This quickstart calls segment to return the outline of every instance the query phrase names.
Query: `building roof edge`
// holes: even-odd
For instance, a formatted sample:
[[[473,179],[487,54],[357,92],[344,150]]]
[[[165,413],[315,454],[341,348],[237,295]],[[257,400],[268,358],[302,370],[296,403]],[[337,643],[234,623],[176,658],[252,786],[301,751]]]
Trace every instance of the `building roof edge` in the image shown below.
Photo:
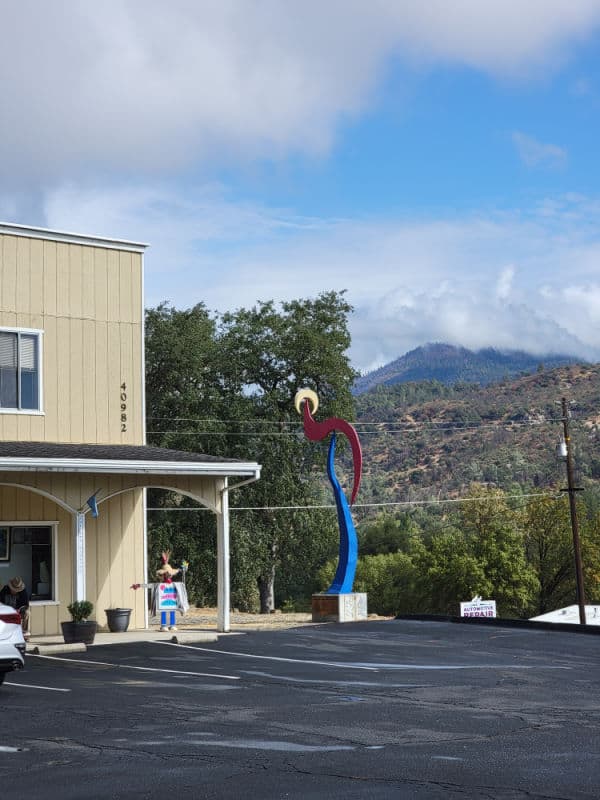
[[[74,244],[143,253],[149,244],[108,237],[53,230],[40,227],[22,225],[15,223],[0,222],[0,234],[10,235],[31,238]]]

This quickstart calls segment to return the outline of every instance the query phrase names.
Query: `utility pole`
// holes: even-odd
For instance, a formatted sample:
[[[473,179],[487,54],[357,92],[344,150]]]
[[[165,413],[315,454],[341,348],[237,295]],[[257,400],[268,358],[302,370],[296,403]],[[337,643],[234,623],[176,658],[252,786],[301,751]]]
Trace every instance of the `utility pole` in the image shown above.
[[[566,458],[567,480],[571,522],[576,575],[577,597],[579,612],[580,624],[586,624],[585,598],[580,541],[575,496],[576,492],[582,490],[574,486],[572,453],[569,429],[569,420],[570,414],[566,398],[562,397],[562,417],[564,432],[564,440],[566,447]]]

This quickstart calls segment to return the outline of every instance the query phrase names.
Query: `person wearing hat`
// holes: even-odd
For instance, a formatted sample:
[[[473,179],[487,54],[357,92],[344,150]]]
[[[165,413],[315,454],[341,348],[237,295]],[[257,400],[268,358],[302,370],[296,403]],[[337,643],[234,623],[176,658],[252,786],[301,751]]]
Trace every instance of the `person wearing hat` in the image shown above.
[[[24,638],[28,639],[30,637],[29,628],[30,613],[29,606],[29,596],[23,580],[19,575],[11,578],[5,586],[0,591],[0,602],[18,610],[21,616],[21,622]]]

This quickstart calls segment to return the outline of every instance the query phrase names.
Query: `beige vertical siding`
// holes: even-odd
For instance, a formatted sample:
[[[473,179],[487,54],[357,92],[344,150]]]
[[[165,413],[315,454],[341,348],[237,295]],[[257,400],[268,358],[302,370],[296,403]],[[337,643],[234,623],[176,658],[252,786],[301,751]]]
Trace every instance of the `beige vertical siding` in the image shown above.
[[[42,331],[42,359],[43,413],[0,411],[0,440],[112,444],[143,444],[144,421],[142,415],[143,346],[142,253],[93,245],[7,233],[0,233],[0,328],[31,329]],[[81,508],[90,494],[101,486],[104,494],[124,488],[123,478],[88,475],[0,473],[0,522],[57,522],[55,594],[58,602],[32,605],[32,633],[59,634],[61,621],[68,619],[67,607],[73,597],[73,514],[36,490],[61,499],[72,509]],[[144,580],[142,489],[135,488],[107,500],[98,519],[86,515],[86,571],[87,595],[95,604],[95,617],[101,626],[106,625],[105,607],[132,607],[132,627],[143,627],[145,593],[131,591],[130,584]],[[10,564],[0,568],[0,581],[10,570]],[[121,384],[126,384],[126,400],[122,399]],[[31,489],[5,485],[11,483],[30,486]],[[126,413],[125,431],[120,415]]]
[[[56,601],[33,602],[31,606],[31,630],[33,634],[55,634],[60,632],[59,622],[68,618],[67,606],[72,596],[72,553],[71,516],[56,504],[39,495],[20,488],[0,486],[0,523],[42,523],[51,524],[58,523],[55,544],[56,550],[54,562],[56,570],[53,574]],[[3,584],[12,574],[9,563],[0,568],[0,580]]]
[[[145,592],[136,592],[130,588],[132,583],[144,581],[143,566],[143,506],[141,489],[132,489],[101,504],[101,512],[97,520],[86,514],[86,595],[96,604],[93,616],[102,628],[106,626],[105,609],[113,607],[132,607],[131,628],[143,628]],[[55,561],[57,568],[54,578],[56,602],[32,603],[32,633],[42,635],[60,634],[60,622],[70,619],[67,608],[73,597],[73,516],[55,502],[30,489],[0,485],[0,523],[58,523],[57,529]],[[104,492],[121,490],[123,483],[120,477],[84,475],[37,475],[33,477],[16,473],[0,474],[0,482],[30,483],[31,487],[71,502],[77,507],[81,507],[89,495],[103,483]],[[10,563],[0,566],[0,581],[4,584],[11,575]]]
[[[142,257],[140,253],[55,241],[49,241],[0,233],[0,327],[43,330],[43,415],[0,413],[0,439],[75,443],[138,444],[143,443],[142,392]],[[126,383],[126,410],[122,411],[121,386]],[[123,412],[127,417],[124,431],[121,418]]]

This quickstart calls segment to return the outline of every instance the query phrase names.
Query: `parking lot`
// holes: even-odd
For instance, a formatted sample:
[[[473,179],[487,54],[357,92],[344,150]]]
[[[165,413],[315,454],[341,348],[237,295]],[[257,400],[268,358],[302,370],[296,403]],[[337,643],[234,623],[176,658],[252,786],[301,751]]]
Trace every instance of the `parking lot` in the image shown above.
[[[27,657],[27,670],[9,675],[0,693],[3,724],[0,736],[0,784],[3,796],[58,798],[142,798],[163,796],[210,798],[598,798],[600,767],[600,637],[558,632],[398,620],[244,633],[220,638],[217,643],[183,645],[155,642],[90,647],[87,653]]]

